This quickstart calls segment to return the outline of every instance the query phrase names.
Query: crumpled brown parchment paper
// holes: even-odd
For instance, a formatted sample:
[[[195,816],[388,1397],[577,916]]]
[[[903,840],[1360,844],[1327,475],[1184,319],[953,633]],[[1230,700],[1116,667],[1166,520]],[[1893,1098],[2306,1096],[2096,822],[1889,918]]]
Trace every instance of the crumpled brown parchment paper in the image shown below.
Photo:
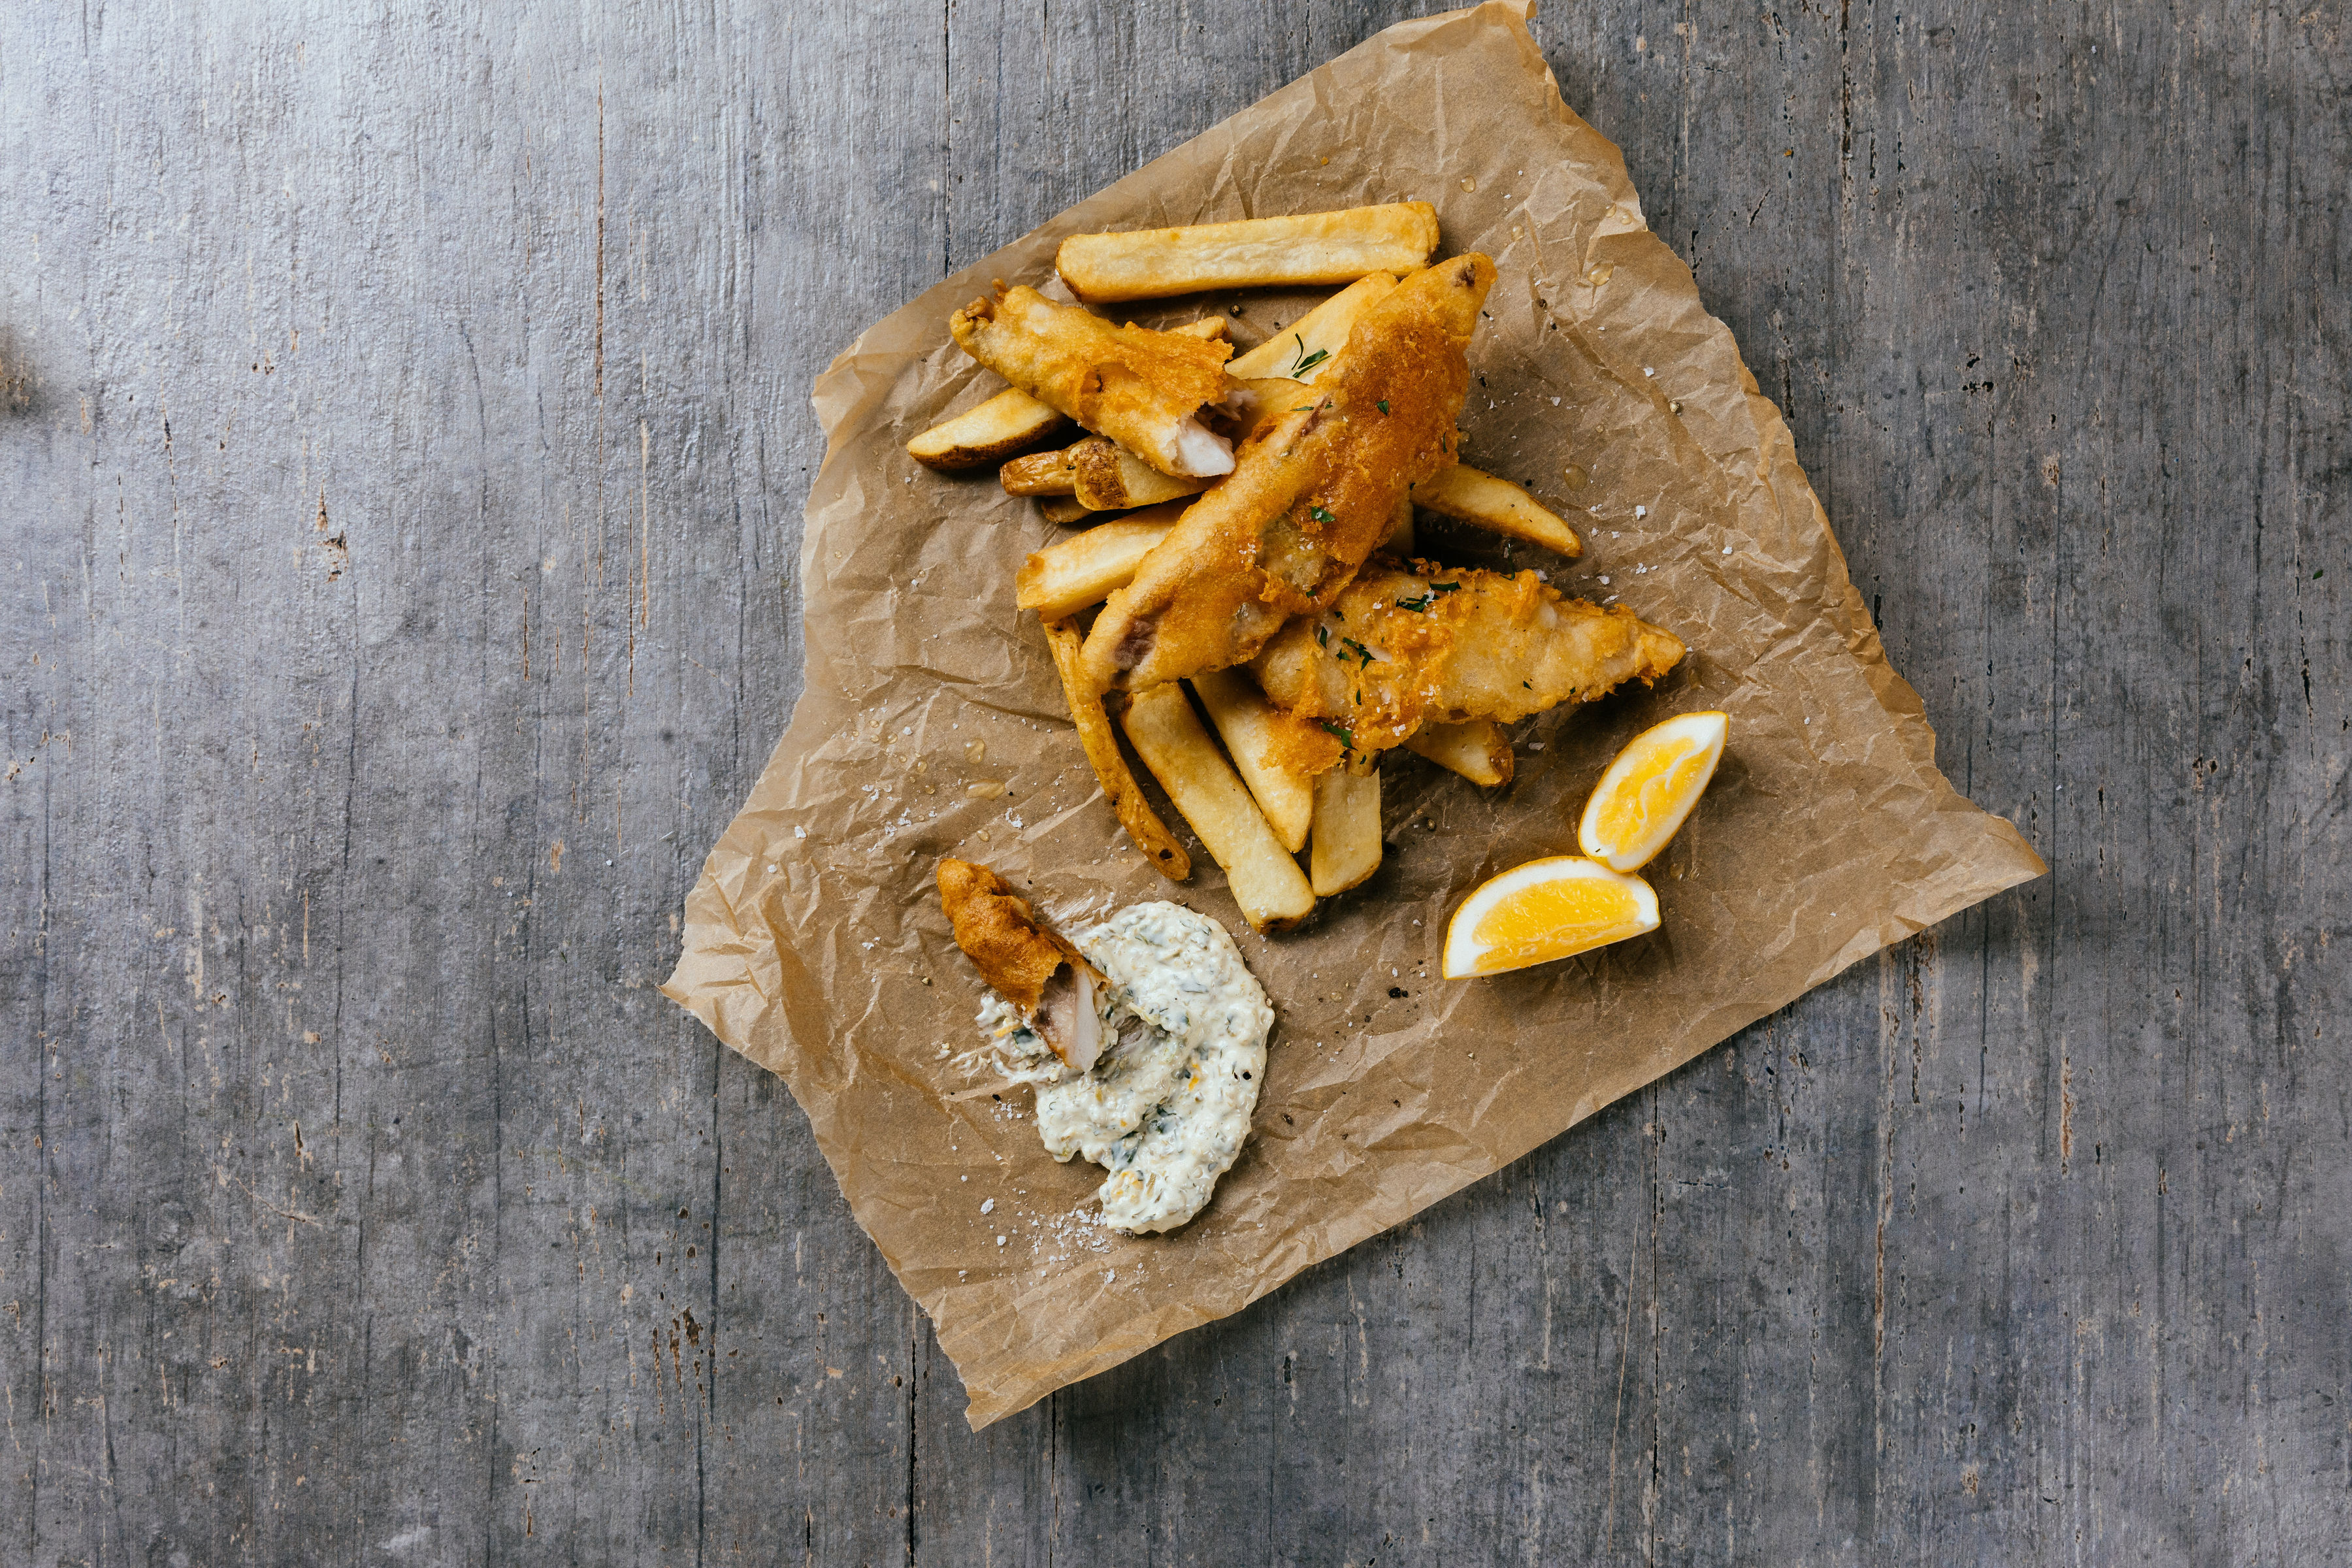
[[[1618,149],[1568,110],[1525,24],[1528,5],[1499,3],[1396,26],[1072,209],[869,328],[814,388],[829,447],[808,503],[802,563],[808,674],[791,727],[689,896],[682,956],[664,991],[792,1088],[856,1217],[926,1312],[965,1380],[975,1428],[1247,1302],[1516,1158],[1879,949],[2044,869],[2013,827],[1963,800],[1937,771],[1919,700],[1889,666],[1784,426],[1675,255],[1648,230]],[[1073,736],[1040,628],[1013,608],[1018,564],[1058,531],[983,474],[943,479],[903,455],[909,436],[997,389],[948,339],[948,315],[998,279],[1045,283],[1062,236],[1419,198],[1437,205],[1446,254],[1483,249],[1500,270],[1473,354],[1465,458],[1547,497],[1588,539],[1580,563],[1423,525],[1425,553],[1544,568],[1570,593],[1622,600],[1686,639],[1692,657],[1664,682],[1523,727],[1516,782],[1484,793],[1403,752],[1384,764],[1385,867],[1288,937],[1252,934],[1198,846],[1190,884],[1166,884],[1123,839]],[[1251,1142],[1201,1218],[1169,1237],[1124,1238],[1087,1221],[1100,1169],[1045,1155],[1020,1090],[994,1096],[954,1068],[983,993],[938,909],[932,868],[945,853],[986,862],[1061,912],[1171,898],[1224,922],[1278,1014]],[[1574,851],[1573,821],[1601,767],[1630,735],[1672,711],[1727,710],[1731,742],[1713,787],[1667,854],[1650,868],[1664,922],[1655,934],[1576,959],[1481,982],[1436,978],[1445,918],[1477,881],[1530,857]],[[1134,310],[1152,325],[1234,308],[1244,347],[1297,317],[1313,297],[1255,293]]]

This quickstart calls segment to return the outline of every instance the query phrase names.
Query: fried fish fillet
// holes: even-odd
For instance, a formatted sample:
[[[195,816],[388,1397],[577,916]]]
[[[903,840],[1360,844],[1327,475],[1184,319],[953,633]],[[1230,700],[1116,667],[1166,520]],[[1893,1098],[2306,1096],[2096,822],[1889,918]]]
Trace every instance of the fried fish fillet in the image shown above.
[[[965,352],[1022,391],[1142,457],[1160,472],[1176,477],[1212,477],[1232,471],[1232,443],[1210,430],[1196,417],[1204,405],[1222,404],[1231,386],[1223,366],[1233,349],[1225,342],[1129,325],[1118,328],[1079,306],[1056,304],[1027,286],[1001,287],[993,299],[981,299],[953,314],[950,331]]]
[[[1252,668],[1270,700],[1330,736],[1321,757],[1296,756],[1288,760],[1317,772],[1338,762],[1343,750],[1365,755],[1398,745],[1426,723],[1481,721],[1507,723],[1570,700],[1592,701],[1627,680],[1654,681],[1678,664],[1685,650],[1680,639],[1620,606],[1607,608],[1564,597],[1528,571],[1512,574],[1377,557],[1323,614],[1301,617],[1286,626],[1256,658]]]
[[[1244,441],[1232,475],[1204,496],[1140,564],[1131,584],[1110,597],[1084,646],[1086,673],[1099,689],[1144,687],[1247,661],[1291,616],[1318,611],[1329,604],[1391,531],[1396,501],[1454,458],[1455,424],[1469,382],[1465,350],[1496,270],[1487,258],[1473,253],[1414,273],[1360,314],[1340,353],[1325,368],[1304,402],[1261,423]]]
[[[1037,922],[1027,901],[987,867],[953,858],[941,858],[936,872],[941,902],[958,942],[991,986],[1005,998],[1070,1068],[1083,1073],[1095,1064],[1103,1045],[1095,996],[1104,979],[1069,942]]]

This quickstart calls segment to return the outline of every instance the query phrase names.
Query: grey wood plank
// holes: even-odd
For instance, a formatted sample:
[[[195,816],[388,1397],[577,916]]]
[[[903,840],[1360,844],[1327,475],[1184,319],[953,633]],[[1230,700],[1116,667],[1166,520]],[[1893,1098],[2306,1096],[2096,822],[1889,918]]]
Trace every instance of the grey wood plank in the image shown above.
[[[1648,209],[1784,408],[1898,665],[1916,684],[1961,786],[2027,827],[2054,875],[1905,944],[1507,1171],[1255,1306],[974,1436],[951,1366],[852,1223],[789,1098],[655,997],[683,889],[780,731],[799,683],[792,571],[815,437],[804,388],[857,323],[1418,5],[1045,7],[959,0],[944,6],[486,7],[464,23],[132,7],[0,15],[0,447],[14,679],[0,688],[1,1001],[16,1050],[0,1104],[0,1334],[10,1561],[1051,1561],[1112,1549],[1170,1562],[2328,1560],[2347,1537],[2351,1080],[2331,1027],[2347,997],[2346,307],[2341,16],[2221,5],[2069,11],[1559,7],[1537,24],[1571,102],[1622,144]]]
[[[798,682],[783,605],[811,448],[803,389],[826,355],[903,293],[906,259],[937,252],[877,200],[866,246],[814,255],[793,214],[937,139],[897,114],[840,163],[812,158],[933,36],[847,8],[814,34],[753,14],[682,37],[649,9],[597,28],[513,8],[468,34],[404,23],[299,35],[244,14],[219,26],[131,15],[84,40],[50,17],[59,120],[85,85],[100,96],[71,141],[36,140],[12,168],[50,167],[45,268],[26,342],[36,390],[9,445],[20,477],[83,473],[39,532],[19,610],[75,595],[47,684],[11,714],[83,742],[79,794],[48,784],[51,933],[84,920],[116,934],[47,968],[40,1004],[77,1011],[75,1081],[50,1093],[41,1191],[71,1196],[71,1227],[51,1223],[33,1339],[9,1363],[20,1409],[57,1411],[27,1485],[28,1547],[89,1557],[490,1561],[558,1546],[587,1561],[657,1560],[705,1538],[728,1430],[712,1417],[720,1225],[719,1049],[648,989],[667,966],[677,895],[787,713]],[[819,1237],[797,1279],[738,1306],[743,1344],[797,1347],[828,1314],[858,1338],[730,1384],[767,1477],[783,1419],[816,1457],[817,1546],[874,1537],[904,1486],[841,1458],[857,1442],[897,1447],[866,1378],[769,1416],[812,1362],[863,1367],[867,1301],[910,1318],[797,1128],[777,1143],[764,1117],[731,1145],[819,1192],[752,1244]],[[764,31],[773,79],[747,73],[746,34]],[[117,1268],[131,1237],[152,1268]]]

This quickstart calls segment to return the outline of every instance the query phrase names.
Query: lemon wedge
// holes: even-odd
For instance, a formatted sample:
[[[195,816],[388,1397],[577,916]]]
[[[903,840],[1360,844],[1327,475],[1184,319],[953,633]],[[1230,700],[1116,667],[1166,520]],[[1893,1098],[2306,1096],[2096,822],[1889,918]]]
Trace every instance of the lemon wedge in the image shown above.
[[[1595,860],[1576,857],[1551,857],[1529,862],[1484,882],[1455,911],[1448,926],[1442,972],[1448,978],[1491,974],[1556,960],[1654,930],[1660,924],[1656,894],[1643,879],[1617,872]]]
[[[1728,715],[1718,710],[1682,714],[1654,726],[1634,738],[1608,766],[1587,805],[1579,827],[1579,844],[1586,855],[1622,873],[1637,870],[1659,854],[1688,816],[1715,773],[1727,735]]]

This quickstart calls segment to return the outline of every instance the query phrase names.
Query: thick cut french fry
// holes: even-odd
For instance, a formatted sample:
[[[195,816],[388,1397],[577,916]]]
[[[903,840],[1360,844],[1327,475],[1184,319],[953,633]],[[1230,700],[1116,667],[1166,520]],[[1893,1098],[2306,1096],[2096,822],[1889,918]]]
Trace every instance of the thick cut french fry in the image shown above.
[[[1282,332],[1227,363],[1228,374],[1244,381],[1281,376],[1305,384],[1313,382],[1344,346],[1360,312],[1394,289],[1397,280],[1390,272],[1372,272],[1319,303]]]
[[[1273,742],[1279,716],[1245,675],[1232,669],[1195,676],[1192,684],[1234,765],[1284,848],[1294,855],[1306,847],[1313,812],[1313,784],[1309,774],[1286,765]]]
[[[1172,681],[1135,695],[1123,721],[1134,748],[1225,873],[1236,902],[1253,927],[1262,932],[1288,929],[1313,910],[1315,897],[1297,861],[1285,850],[1249,793],[1200,721],[1181,684]],[[1084,689],[1084,676],[1072,663],[1064,678],[1074,698]]]
[[[1376,271],[1402,272],[1425,267],[1439,238],[1433,205],[1413,202],[1318,213],[1144,231],[1073,236],[1064,241],[1056,255],[1056,268],[1077,298],[1093,302],[1161,297],[1215,289],[1340,284]]]
[[[960,471],[1009,458],[1070,426],[1067,417],[1017,388],[1009,388],[984,402],[927,430],[908,442],[906,450],[919,462],[939,471]]]
[[[1083,748],[1103,790],[1128,835],[1156,869],[1173,882],[1190,878],[1190,857],[1148,804],[1128,767],[1102,701],[1085,682],[1077,662],[1082,638],[1075,625],[1061,619],[1045,626],[1049,645]]]
[[[1312,891],[1318,897],[1340,893],[1360,885],[1378,869],[1382,857],[1380,779],[1376,767],[1356,773],[1344,765],[1319,773],[1315,778],[1312,841],[1309,860]]]
[[[1209,430],[1197,417],[1206,405],[1222,403],[1231,384],[1223,368],[1230,346],[1185,334],[1113,325],[1079,306],[1058,304],[1025,285],[1004,289],[960,309],[950,320],[950,333],[964,351],[1016,386],[1068,415],[1093,432],[1110,437],[1167,474],[1209,477],[1232,471],[1231,442]]]
[[[1167,532],[1188,502],[1169,503],[1092,527],[1028,556],[1016,575],[1017,608],[1034,611],[1045,621],[1060,620],[1101,601],[1130,579],[1137,563]]]
[[[1004,464],[998,472],[1006,493],[1033,496],[1074,496],[1087,510],[1100,511],[1130,510],[1198,494],[1213,481],[1199,478],[1178,479],[1163,474],[1107,437],[1089,437],[1066,448],[1021,457]]]
[[[1286,413],[1299,411],[1310,404],[1315,395],[1305,384],[1285,378],[1274,377],[1236,382],[1223,405],[1226,416],[1234,422],[1238,438],[1245,439],[1265,423]]]
[[[1174,478],[1163,474],[1106,437],[1095,437],[1076,444],[1066,452],[1074,493],[1080,501],[1096,510],[1115,510],[1148,506],[1197,494],[1212,482],[1201,478]]]
[[[1580,537],[1563,520],[1542,506],[1517,485],[1458,462],[1416,488],[1412,497],[1418,505],[1443,515],[1499,534],[1540,544],[1570,558],[1582,554]]]
[[[999,468],[1000,482],[1006,493],[1027,496],[1067,496],[1076,492],[1075,475],[1069,461],[1070,449],[1029,454],[1007,462]]]
[[[1037,498],[1040,513],[1048,521],[1060,525],[1073,524],[1096,514],[1094,510],[1072,496],[1043,496]]]
[[[1509,783],[1514,774],[1514,755],[1507,733],[1499,724],[1482,721],[1456,723],[1425,723],[1403,742],[1405,748],[1483,787],[1492,787]]]

